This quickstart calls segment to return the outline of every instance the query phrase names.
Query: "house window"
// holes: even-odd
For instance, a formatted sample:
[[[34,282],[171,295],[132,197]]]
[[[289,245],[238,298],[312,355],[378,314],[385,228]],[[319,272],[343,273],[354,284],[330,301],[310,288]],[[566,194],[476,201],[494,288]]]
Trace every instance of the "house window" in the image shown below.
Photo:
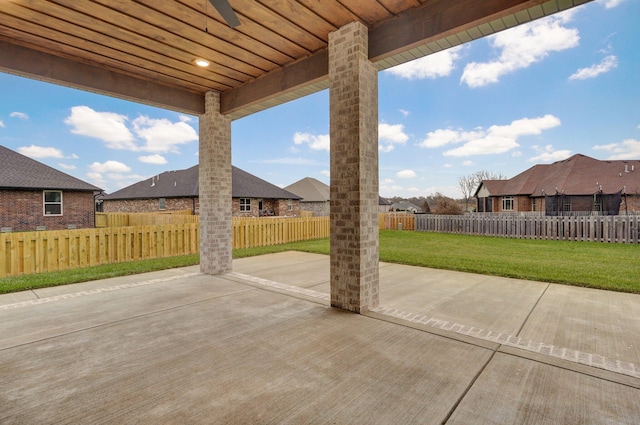
[[[240,205],[239,203],[240,211],[243,212],[247,212],[251,210],[251,199],[249,198],[240,198]]]
[[[292,200],[290,199],[288,199],[287,202],[287,207],[289,211],[293,210]]]
[[[532,198],[531,202],[532,208],[531,206],[531,211],[536,211],[536,198]]]
[[[63,215],[62,202],[62,191],[43,191],[43,211],[45,216],[59,216]]]
[[[570,212],[571,210],[571,199],[569,196],[565,196],[564,198],[563,209],[564,212]]]
[[[159,210],[166,210],[166,198],[159,198]]]
[[[513,211],[514,207],[514,197],[512,196],[506,196],[502,197],[502,210],[505,211]]]

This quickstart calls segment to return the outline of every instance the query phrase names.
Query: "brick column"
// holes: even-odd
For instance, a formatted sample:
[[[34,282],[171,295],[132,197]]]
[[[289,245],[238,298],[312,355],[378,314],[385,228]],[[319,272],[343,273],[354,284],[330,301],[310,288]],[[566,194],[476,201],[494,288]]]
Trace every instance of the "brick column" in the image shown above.
[[[366,27],[357,21],[344,26],[329,35],[330,136],[330,213],[331,233],[330,240],[331,306],[355,312],[363,312],[378,305],[379,290],[378,175],[378,105],[377,68],[368,58],[368,32]]]
[[[220,95],[216,92],[207,92],[205,99],[205,113],[199,118],[199,204],[200,226],[200,269],[202,273],[211,274],[219,274],[231,271],[232,267],[232,176],[231,153],[231,120],[220,113]]]

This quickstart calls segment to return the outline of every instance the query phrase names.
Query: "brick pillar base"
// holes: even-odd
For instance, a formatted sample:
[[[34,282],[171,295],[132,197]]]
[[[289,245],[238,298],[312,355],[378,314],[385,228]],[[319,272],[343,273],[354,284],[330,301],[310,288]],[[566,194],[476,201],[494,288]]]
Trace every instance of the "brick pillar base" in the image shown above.
[[[231,271],[232,267],[232,176],[231,153],[231,121],[225,116],[220,113],[220,94],[215,92],[207,92],[205,99],[205,113],[199,118],[199,204],[200,226],[200,269],[202,273],[211,274],[219,274]]]
[[[330,166],[331,170],[330,201],[331,234],[330,238],[331,306],[355,312],[363,312],[378,305],[379,290],[378,169],[378,109],[377,68],[368,58],[368,30],[363,24],[354,21],[329,35],[330,135]]]

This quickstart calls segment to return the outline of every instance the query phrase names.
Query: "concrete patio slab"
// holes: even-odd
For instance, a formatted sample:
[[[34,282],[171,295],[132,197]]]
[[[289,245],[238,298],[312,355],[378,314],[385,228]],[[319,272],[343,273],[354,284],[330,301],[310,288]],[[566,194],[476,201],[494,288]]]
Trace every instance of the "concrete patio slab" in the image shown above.
[[[548,284],[539,282],[503,278],[466,273],[399,265],[388,265],[380,269],[381,282],[380,289],[380,301],[382,305],[457,323],[484,329],[516,335],[526,319],[544,292]]]
[[[12,304],[0,304],[0,320],[1,326],[0,349],[71,333],[133,317],[173,308],[177,306],[247,290],[247,288],[225,280],[212,281],[209,276],[198,274],[182,274],[178,277],[168,271],[162,279],[158,273],[138,275],[136,283],[131,276],[100,281],[105,284],[98,288],[98,282],[92,282],[84,292],[81,285],[70,285],[68,294],[56,294],[50,297]]]
[[[113,316],[98,312],[103,319],[65,332],[55,325],[56,332],[33,340],[0,349],[0,420],[3,424],[42,423],[324,423],[440,423],[489,359],[493,351],[412,329],[336,310],[277,294],[233,283],[236,288],[226,296],[213,288],[230,283],[207,275],[209,290],[193,279],[178,284],[202,295],[195,301],[184,291],[171,292],[163,285],[136,288],[149,293],[149,300],[134,296],[112,298],[116,291],[80,298],[64,299],[37,306],[37,315],[54,318],[68,308],[75,312],[59,320],[69,323],[82,320],[78,314],[79,302],[85,303],[85,318],[92,316],[99,304],[120,312]],[[0,312],[2,324],[10,314],[13,328],[47,327],[45,322],[34,323],[27,315],[13,316],[21,308],[35,313],[31,305]]]
[[[524,424],[546,425],[569,424],[637,424],[640,417],[640,389],[627,386],[553,366],[498,352],[470,390],[451,417],[446,425],[491,424]]]
[[[362,316],[328,308],[328,256],[299,253],[284,253],[237,260],[232,273],[220,276],[202,275],[193,267],[59,287],[12,295],[0,295],[0,424],[70,423],[369,424],[469,424],[640,423],[640,365],[638,360],[640,296],[381,263],[381,307]]]
[[[291,251],[267,255],[234,260],[233,271],[246,274],[286,284],[308,288],[322,285],[329,294],[329,256],[318,254],[313,254]]]
[[[520,336],[533,340],[540,341],[580,351],[592,353],[612,359],[635,363],[640,363],[640,295],[558,285],[551,285],[522,330]]]

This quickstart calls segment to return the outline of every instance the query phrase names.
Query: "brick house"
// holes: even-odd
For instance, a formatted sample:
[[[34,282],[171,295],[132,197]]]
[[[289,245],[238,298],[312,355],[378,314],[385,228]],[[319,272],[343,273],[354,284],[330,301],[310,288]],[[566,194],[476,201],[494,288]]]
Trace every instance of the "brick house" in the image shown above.
[[[0,227],[4,232],[13,231],[58,230],[70,228],[95,228],[95,195],[103,190],[0,145]]]
[[[102,196],[102,207],[104,212],[151,212],[185,210],[190,210],[195,214],[199,214],[199,167],[196,165],[184,170],[168,171],[124,188],[108,195]],[[246,172],[236,167],[232,167],[232,215],[238,217],[279,216],[299,216],[300,206],[300,197]]]
[[[576,154],[567,159],[549,164],[536,165],[508,180],[485,180],[481,182],[474,195],[477,200],[477,212],[527,212],[536,211],[550,215],[563,215],[569,213],[597,213],[607,215],[640,211],[640,160],[599,160],[580,154]]]

